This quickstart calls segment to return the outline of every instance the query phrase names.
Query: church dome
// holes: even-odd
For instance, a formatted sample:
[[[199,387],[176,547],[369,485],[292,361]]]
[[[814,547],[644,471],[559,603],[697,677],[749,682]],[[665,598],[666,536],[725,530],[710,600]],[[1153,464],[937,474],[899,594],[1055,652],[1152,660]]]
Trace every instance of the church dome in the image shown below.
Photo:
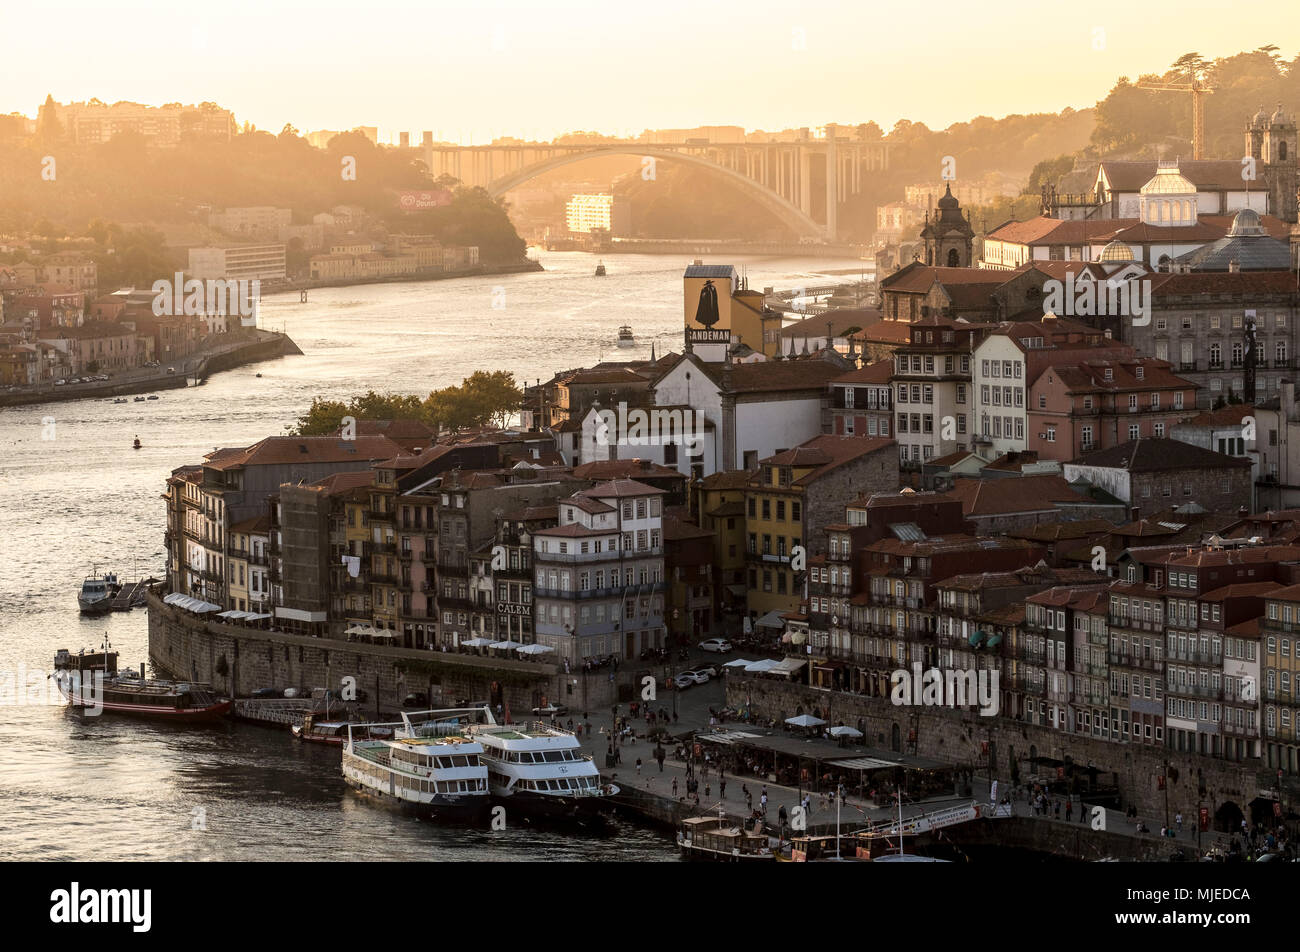
[[[950,184],[946,186],[945,195],[937,201],[937,206],[941,209],[954,209],[959,207],[959,202],[952,194]]]
[[[1252,127],[1261,127],[1265,125],[1268,119],[1268,117],[1264,107],[1261,105],[1259,109],[1252,119],[1251,124]]]
[[[1099,258],[1100,262],[1132,262],[1136,260],[1132,248],[1125,242],[1115,239],[1108,243],[1103,249]]]
[[[1176,165],[1162,165],[1157,170],[1155,175],[1140,189],[1141,195],[1196,195],[1196,186],[1183,176]]]
[[[1281,103],[1279,103],[1277,109],[1271,117],[1271,121],[1273,125],[1282,124],[1286,124],[1290,122],[1288,115],[1283,110]]]
[[[1259,214],[1251,208],[1243,208],[1235,215],[1227,237],[1260,236],[1265,236],[1267,233],[1262,224]]]

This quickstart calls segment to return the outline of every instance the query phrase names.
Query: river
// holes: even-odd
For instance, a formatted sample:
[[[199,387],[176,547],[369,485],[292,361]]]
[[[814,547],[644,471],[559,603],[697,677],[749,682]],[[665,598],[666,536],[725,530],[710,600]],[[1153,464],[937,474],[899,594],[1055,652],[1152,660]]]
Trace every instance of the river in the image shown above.
[[[340,779],[338,750],[294,743],[287,732],[243,723],[193,730],[112,717],[78,720],[50,701],[42,678],[57,648],[97,647],[106,634],[130,668],[148,658],[145,610],[82,619],[74,596],[93,566],[126,575],[164,573],[164,481],[175,467],[196,463],[215,447],[246,445],[291,427],[315,396],[342,399],[369,389],[425,394],[477,370],[508,369],[527,382],[590,363],[681,349],[683,258],[618,254],[607,260],[608,277],[596,278],[591,254],[541,252],[542,273],[312,290],[305,305],[294,294],[263,300],[261,326],[286,330],[305,353],[214,375],[204,386],[159,392],[160,400],[119,404],[91,399],[0,410],[0,791],[0,860],[47,858],[86,860],[186,860],[443,859],[466,860],[671,860],[676,852],[662,834],[619,820],[605,837],[512,829],[495,833],[442,828],[377,808],[354,797]],[[755,287],[791,287],[861,263],[853,260],[734,258]],[[616,348],[618,327],[631,324],[639,342],[632,350]]]

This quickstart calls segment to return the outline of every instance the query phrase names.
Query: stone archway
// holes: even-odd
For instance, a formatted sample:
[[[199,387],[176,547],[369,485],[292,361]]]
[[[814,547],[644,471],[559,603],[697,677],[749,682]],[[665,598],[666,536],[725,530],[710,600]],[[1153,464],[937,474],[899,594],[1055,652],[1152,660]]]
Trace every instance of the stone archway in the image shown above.
[[[1213,817],[1213,829],[1218,832],[1229,833],[1240,833],[1244,814],[1240,807],[1234,801],[1225,801],[1215,811]]]

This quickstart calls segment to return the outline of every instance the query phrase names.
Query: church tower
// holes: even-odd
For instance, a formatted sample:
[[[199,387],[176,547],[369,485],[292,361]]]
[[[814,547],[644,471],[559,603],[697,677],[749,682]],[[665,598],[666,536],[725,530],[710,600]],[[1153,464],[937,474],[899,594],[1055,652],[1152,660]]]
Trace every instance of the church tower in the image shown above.
[[[1280,103],[1262,130],[1259,159],[1261,168],[1261,177],[1269,194],[1269,213],[1289,223],[1297,223],[1297,126],[1294,118],[1285,113]]]
[[[924,243],[926,264],[944,267],[972,267],[974,231],[968,219],[962,216],[959,202],[951,193],[951,188],[948,184],[944,196],[938,200],[935,218],[927,217],[921,236]]]

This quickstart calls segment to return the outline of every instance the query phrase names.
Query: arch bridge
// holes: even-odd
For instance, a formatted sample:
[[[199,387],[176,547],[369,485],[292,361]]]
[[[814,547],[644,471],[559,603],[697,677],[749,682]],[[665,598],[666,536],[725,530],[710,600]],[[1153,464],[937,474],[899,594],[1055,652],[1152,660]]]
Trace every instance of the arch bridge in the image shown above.
[[[642,157],[642,177],[650,178],[658,162],[678,162],[711,170],[738,186],[800,236],[833,241],[837,239],[837,205],[861,191],[864,175],[888,168],[888,150],[886,144],[861,142],[836,136],[834,126],[828,124],[826,137],[786,142],[713,143],[692,140],[676,143],[613,142],[588,145],[516,144],[469,146],[424,145],[425,162],[434,178],[447,173],[470,187],[483,186],[494,199],[542,174],[567,165],[602,156],[625,155]],[[825,194],[823,202],[813,202],[814,169],[821,173]],[[822,221],[813,216],[820,210]]]

